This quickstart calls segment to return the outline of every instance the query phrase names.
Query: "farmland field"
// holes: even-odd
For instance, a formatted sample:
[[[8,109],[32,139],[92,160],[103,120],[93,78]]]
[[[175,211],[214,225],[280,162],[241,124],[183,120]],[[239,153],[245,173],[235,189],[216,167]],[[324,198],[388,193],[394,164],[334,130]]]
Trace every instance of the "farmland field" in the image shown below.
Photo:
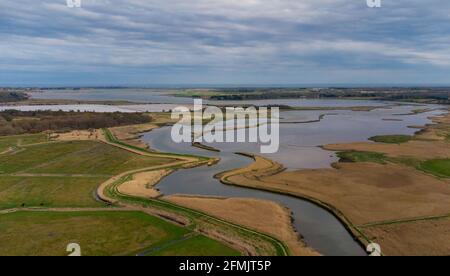
[[[49,176],[39,177],[0,176],[0,209],[7,209],[21,207],[100,207],[105,205],[95,200],[93,194],[97,186],[107,179],[103,177],[53,177]]]
[[[150,158],[138,155],[97,142],[89,141],[72,141],[68,142],[58,142],[27,147],[26,150],[13,154],[0,155],[0,173],[16,173],[20,172],[24,173],[43,174],[82,174],[105,175],[114,175],[124,171],[141,167],[147,167],[166,163],[170,160],[163,158]]]
[[[83,255],[134,255],[142,251],[161,246],[173,240],[177,240],[190,233],[187,229],[174,225],[161,219],[150,216],[140,212],[109,211],[111,212],[22,212],[0,215],[0,255],[68,255],[66,249],[67,243],[78,243],[81,247]],[[235,255],[237,252],[221,244],[203,236],[199,236],[186,244],[180,244],[183,252],[190,255],[223,254]]]

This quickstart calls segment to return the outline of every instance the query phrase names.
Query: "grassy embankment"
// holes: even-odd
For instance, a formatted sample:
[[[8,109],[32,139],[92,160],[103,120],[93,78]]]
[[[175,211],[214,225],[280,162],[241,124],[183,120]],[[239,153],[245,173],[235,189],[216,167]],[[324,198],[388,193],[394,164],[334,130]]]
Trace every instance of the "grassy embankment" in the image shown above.
[[[191,228],[198,229],[202,232],[208,233],[209,235],[216,236],[221,239],[229,240],[230,243],[236,243],[240,245],[242,250],[246,251],[247,254],[266,255],[289,255],[289,249],[280,241],[268,235],[219,219],[205,213],[188,208],[179,206],[175,204],[162,200],[156,199],[147,199],[126,195],[119,192],[118,187],[131,179],[132,175],[125,175],[110,185],[105,189],[105,193],[108,197],[123,203],[132,204],[161,210],[180,215],[189,219]],[[118,143],[123,146],[127,146],[134,150],[146,151],[117,140],[110,132],[106,131],[106,136],[112,143]],[[177,166],[172,168],[166,168],[175,170],[181,168],[181,166]],[[183,155],[172,155],[175,157],[185,156]]]
[[[0,239],[2,246],[0,255],[65,255],[65,246],[70,242],[79,242],[85,255],[94,255],[135,254],[139,250],[152,250],[157,253],[167,243],[175,247],[173,241],[182,238],[176,233],[189,233],[189,237],[177,242],[176,246],[185,247],[185,243],[194,244],[192,250],[182,253],[197,255],[235,255],[240,253],[222,243],[197,234],[190,229],[174,225],[143,213],[117,212],[110,213],[111,209],[93,197],[96,187],[107,179],[121,172],[140,167],[146,167],[164,164],[172,160],[162,157],[148,157],[139,155],[102,143],[90,141],[62,142],[45,142],[47,135],[23,135],[11,137],[2,137],[2,144],[7,146],[20,144],[20,151],[0,155],[0,209],[23,208],[39,208],[37,209],[22,209],[28,211],[0,215],[1,227]],[[77,213],[69,211],[76,207],[83,207]],[[17,240],[25,241],[21,246],[17,246]],[[139,238],[139,243],[127,243]],[[138,235],[142,230],[147,236]],[[106,211],[91,211],[102,208]],[[129,245],[124,247],[124,241]]]
[[[125,204],[130,204],[147,208],[153,208],[171,213],[187,218],[189,221],[189,228],[193,230],[196,229],[201,232],[227,241],[232,244],[238,245],[246,254],[259,255],[286,255],[290,252],[284,244],[276,239],[264,234],[251,230],[247,228],[218,219],[205,213],[188,208],[179,206],[175,204],[162,200],[154,199],[147,199],[125,195],[118,191],[118,186],[125,182],[130,180],[131,174],[120,179],[108,187],[105,192],[107,196]]]
[[[50,208],[85,207],[96,208],[105,206],[93,199],[92,193],[98,183],[120,172],[139,167],[152,166],[166,163],[167,154],[161,154],[159,159],[157,154],[151,152],[152,158],[132,153],[132,151],[146,151],[138,147],[130,146],[124,143],[120,143],[120,147],[130,147],[130,151],[91,141],[78,141],[74,142],[54,142],[27,146],[15,154],[0,154],[2,172],[0,176],[2,197],[5,201],[0,201],[2,209],[17,207],[31,207]],[[282,244],[280,249],[270,249],[273,243],[278,246],[278,241],[250,230],[228,223],[186,208],[181,208],[182,212],[189,215],[194,214],[196,220],[207,228],[215,223],[218,234],[226,227],[225,233],[243,234],[248,235],[247,239],[262,244],[262,249],[254,253],[267,254],[286,254],[286,250]],[[199,255],[208,252],[207,255],[224,254],[236,255],[236,251],[225,245],[205,237],[190,239],[170,243],[170,247],[178,246],[187,248],[192,247],[190,254]],[[179,210],[176,205],[155,200],[151,206],[162,205],[167,210]],[[35,235],[32,240],[43,246],[46,241]],[[201,244],[210,245],[221,250],[214,252]],[[18,140],[15,138],[6,139],[6,144],[13,144]],[[197,241],[199,246],[185,246],[184,242],[190,244]],[[22,136],[22,140],[35,140],[36,138]],[[46,138],[40,137],[37,141],[42,143]],[[180,158],[180,155],[171,155],[172,158]],[[193,249],[204,248],[199,252]],[[47,254],[60,254],[54,252],[50,252]],[[158,253],[153,248],[152,253]],[[70,235],[64,231],[64,235]],[[189,228],[191,232],[195,229]],[[131,200],[136,203],[135,199]]]
[[[188,229],[180,227],[156,217],[139,212],[129,211],[77,211],[73,212],[18,212],[0,215],[0,244],[0,255],[69,255],[65,250],[68,243],[78,243],[81,247],[82,255],[135,255],[150,250],[156,254],[164,254],[168,248],[171,255],[237,255],[239,252],[214,240],[194,233]],[[180,247],[183,251],[176,251]]]

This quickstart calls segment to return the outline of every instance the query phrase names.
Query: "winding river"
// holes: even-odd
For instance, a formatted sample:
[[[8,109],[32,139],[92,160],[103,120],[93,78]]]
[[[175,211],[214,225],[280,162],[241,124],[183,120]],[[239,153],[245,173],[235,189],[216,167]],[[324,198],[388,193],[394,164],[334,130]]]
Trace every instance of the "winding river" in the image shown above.
[[[226,185],[213,178],[218,173],[250,164],[253,160],[233,153],[241,151],[257,153],[257,145],[245,143],[231,143],[209,144],[221,150],[220,154],[193,147],[189,144],[176,144],[170,138],[170,127],[165,127],[144,134],[143,140],[149,143],[152,148],[160,151],[216,157],[220,157],[221,161],[213,167],[202,167],[186,170],[180,170],[163,179],[158,187],[164,195],[172,195],[177,194],[213,196],[254,198],[274,201],[291,209],[295,228],[303,237],[306,243],[324,255],[365,255],[366,253],[337,218],[328,211],[319,206],[308,201],[293,197],[274,193]],[[430,122],[428,117],[442,113],[441,111],[433,111],[421,114],[405,115],[411,112],[416,107],[399,106],[394,108],[378,109],[368,112],[339,111],[324,117],[321,121],[303,124],[295,123],[281,124],[280,129],[281,142],[282,146],[277,154],[267,156],[284,164],[290,169],[307,168],[318,168],[329,167],[332,162],[337,161],[334,153],[322,150],[319,145],[331,143],[359,141],[363,141],[376,134],[413,134],[417,129],[407,127],[411,125],[423,125]],[[284,120],[307,121],[313,118],[317,118],[322,112],[290,111],[281,115]],[[394,118],[396,120],[385,120]]]

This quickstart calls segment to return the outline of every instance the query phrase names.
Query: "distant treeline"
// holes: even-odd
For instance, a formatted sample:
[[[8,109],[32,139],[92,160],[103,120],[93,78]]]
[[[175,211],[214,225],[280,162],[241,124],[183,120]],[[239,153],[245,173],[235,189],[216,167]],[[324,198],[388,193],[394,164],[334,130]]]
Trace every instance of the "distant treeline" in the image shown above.
[[[314,89],[310,88],[234,88],[230,89],[218,89],[214,91],[220,95],[211,95],[208,99],[215,100],[248,100],[271,99],[286,99],[307,98],[311,99],[330,98],[362,98],[382,100],[427,100],[434,103],[449,104],[450,88],[318,88]]]
[[[0,92],[0,103],[11,102],[15,102],[24,100],[28,99],[28,95],[22,92],[1,91]]]
[[[60,132],[75,130],[95,129],[135,124],[146,123],[152,120],[150,116],[142,113],[102,113],[84,112],[42,111],[33,111],[27,112],[14,110],[0,111],[0,136],[30,133],[37,133],[49,130]]]

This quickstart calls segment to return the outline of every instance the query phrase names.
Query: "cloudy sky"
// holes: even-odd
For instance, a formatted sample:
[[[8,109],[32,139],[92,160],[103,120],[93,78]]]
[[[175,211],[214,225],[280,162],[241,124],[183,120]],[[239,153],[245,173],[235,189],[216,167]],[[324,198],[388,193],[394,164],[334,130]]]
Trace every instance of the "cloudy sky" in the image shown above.
[[[382,8],[369,8],[365,0],[82,0],[82,8],[68,8],[65,0],[0,0],[0,86],[63,85],[85,86],[90,85],[118,85],[135,86],[199,84],[212,85],[251,85],[372,84],[376,85],[397,84],[450,84],[450,0],[382,0]]]

